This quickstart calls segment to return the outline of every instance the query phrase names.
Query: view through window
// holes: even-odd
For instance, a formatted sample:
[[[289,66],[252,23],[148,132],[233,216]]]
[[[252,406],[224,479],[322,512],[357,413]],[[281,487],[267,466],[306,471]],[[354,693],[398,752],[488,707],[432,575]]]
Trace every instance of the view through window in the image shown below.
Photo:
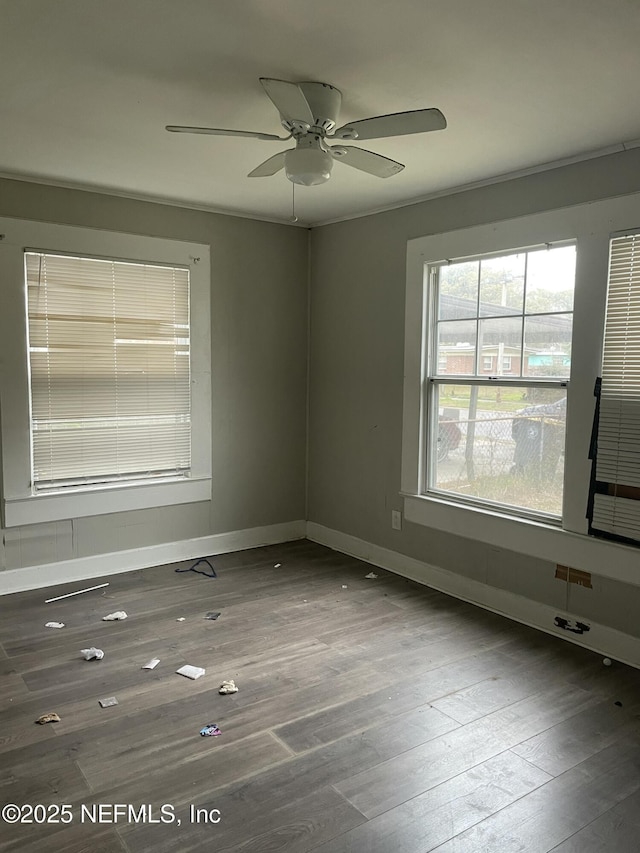
[[[573,244],[553,244],[510,253],[430,265],[428,279],[431,297],[430,336],[427,369],[428,418],[426,490],[529,514],[560,517],[562,508],[567,387],[570,371],[576,250]]]

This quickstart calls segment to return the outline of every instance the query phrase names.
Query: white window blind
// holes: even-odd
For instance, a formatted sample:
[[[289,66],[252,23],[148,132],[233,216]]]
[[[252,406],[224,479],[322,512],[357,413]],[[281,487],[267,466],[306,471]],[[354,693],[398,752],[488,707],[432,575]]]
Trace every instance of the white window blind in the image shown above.
[[[609,277],[597,446],[596,469],[597,490],[595,495],[592,524],[593,529],[640,541],[640,233],[613,238],[611,242]]]
[[[191,454],[190,383],[189,270],[184,268],[27,251],[24,256],[27,287],[31,403],[32,481],[35,491],[108,482],[135,481],[189,475]]]

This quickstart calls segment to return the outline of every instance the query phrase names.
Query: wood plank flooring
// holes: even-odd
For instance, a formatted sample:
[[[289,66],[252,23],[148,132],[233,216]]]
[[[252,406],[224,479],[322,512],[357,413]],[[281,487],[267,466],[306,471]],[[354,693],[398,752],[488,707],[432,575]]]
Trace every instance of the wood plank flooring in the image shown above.
[[[0,822],[0,851],[87,853],[195,853],[231,851],[305,853],[517,853],[636,853],[640,847],[640,672],[620,664],[603,668],[600,656],[382,571],[368,580],[368,565],[305,540],[214,557],[217,580],[164,567],[111,576],[107,588],[47,605],[44,599],[83,587],[78,583],[0,598],[0,781],[3,803],[43,805],[28,824]],[[184,663],[206,668],[206,675],[193,682],[174,673]],[[93,645],[105,651],[104,661],[85,662],[79,650]],[[71,823],[41,823],[65,803]],[[222,736],[202,738],[198,731],[208,722],[218,723]],[[239,693],[219,696],[219,683],[233,677]],[[102,622],[103,615],[123,608],[129,615],[124,622]],[[34,719],[53,710],[61,722],[39,727]],[[119,705],[102,709],[97,700],[116,695]],[[140,669],[153,656],[162,661],[152,672]],[[65,622],[63,630],[44,628],[49,620]],[[203,618],[210,609],[222,613],[216,621]],[[115,812],[114,805],[132,806],[133,812]]]

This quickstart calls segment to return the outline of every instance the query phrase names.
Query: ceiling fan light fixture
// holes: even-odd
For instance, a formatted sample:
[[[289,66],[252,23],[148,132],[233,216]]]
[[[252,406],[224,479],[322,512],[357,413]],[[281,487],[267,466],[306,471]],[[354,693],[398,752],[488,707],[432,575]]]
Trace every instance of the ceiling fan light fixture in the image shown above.
[[[319,148],[302,147],[288,150],[285,155],[285,169],[286,177],[293,183],[305,186],[314,186],[324,183],[330,179],[333,162],[333,158],[331,154]]]

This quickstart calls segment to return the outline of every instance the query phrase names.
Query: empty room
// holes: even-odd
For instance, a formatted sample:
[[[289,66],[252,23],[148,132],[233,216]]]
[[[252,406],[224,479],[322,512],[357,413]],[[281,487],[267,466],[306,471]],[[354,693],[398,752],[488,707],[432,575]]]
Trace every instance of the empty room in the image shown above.
[[[640,7],[631,0],[399,0],[392,2],[284,0],[0,0],[0,583],[0,853],[250,853],[637,853],[640,828]]]

